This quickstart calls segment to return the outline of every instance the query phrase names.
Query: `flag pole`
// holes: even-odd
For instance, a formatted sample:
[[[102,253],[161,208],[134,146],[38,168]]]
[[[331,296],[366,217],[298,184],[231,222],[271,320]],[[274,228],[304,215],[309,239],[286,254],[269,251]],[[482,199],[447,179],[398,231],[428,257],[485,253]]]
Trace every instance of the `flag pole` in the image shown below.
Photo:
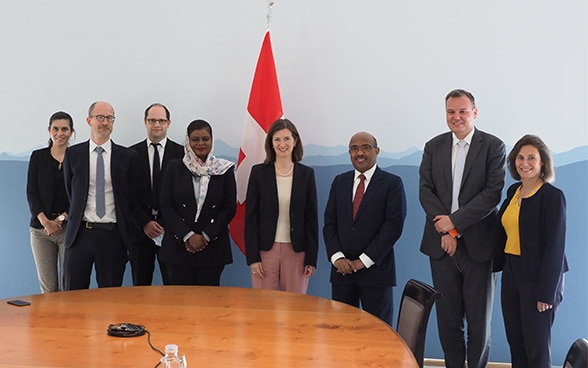
[[[250,172],[253,166],[263,162],[266,154],[264,148],[267,132],[274,121],[283,117],[283,111],[270,37],[271,13],[274,0],[266,0],[268,5],[267,22],[267,28],[262,44],[253,79],[247,107],[247,111],[236,170],[237,192],[237,202],[236,213],[229,226],[231,237],[240,250],[245,254],[245,244],[244,237],[245,227],[246,195]]]
[[[271,29],[271,22],[272,12],[272,8],[275,2],[272,0],[266,0],[268,5],[268,9],[266,18],[267,24],[267,30],[270,31]]]

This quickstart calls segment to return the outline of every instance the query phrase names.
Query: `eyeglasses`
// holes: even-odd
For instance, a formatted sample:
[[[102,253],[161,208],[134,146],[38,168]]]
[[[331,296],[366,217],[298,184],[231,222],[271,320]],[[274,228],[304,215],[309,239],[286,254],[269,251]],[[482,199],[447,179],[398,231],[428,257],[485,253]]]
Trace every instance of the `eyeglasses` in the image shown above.
[[[100,122],[104,122],[102,121],[106,120],[111,123],[115,121],[115,116],[109,115],[108,116],[102,115],[93,115],[95,116],[90,116],[90,118],[95,118]]]
[[[156,123],[160,123],[158,124],[163,125],[167,124],[169,120],[165,119],[146,119],[147,123],[151,125],[154,125]]]
[[[349,152],[352,153],[356,153],[361,149],[362,152],[370,152],[375,146],[374,146],[366,144],[360,146],[354,145],[349,147]]]

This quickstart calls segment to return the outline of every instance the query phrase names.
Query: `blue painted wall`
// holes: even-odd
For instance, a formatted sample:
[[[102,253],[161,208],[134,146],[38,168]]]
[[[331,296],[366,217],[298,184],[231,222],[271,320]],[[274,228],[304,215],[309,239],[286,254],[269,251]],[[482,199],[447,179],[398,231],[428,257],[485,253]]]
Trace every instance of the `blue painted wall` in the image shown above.
[[[586,227],[588,220],[588,193],[584,190],[588,181],[588,160],[563,165],[556,168],[557,178],[556,185],[563,189],[568,199],[568,229],[567,254],[571,269],[566,275],[566,287],[564,301],[557,316],[553,330],[553,363],[562,362],[570,343],[580,336],[588,336],[588,317],[585,311],[588,300],[586,285],[588,274],[585,263],[588,258],[588,238]],[[0,250],[5,256],[0,259],[0,298],[6,298],[39,293],[34,264],[28,238],[28,225],[29,215],[25,195],[26,170],[28,162],[24,161],[0,161],[0,170],[11,180],[1,180],[0,185],[0,203],[4,204],[0,210]],[[394,292],[396,316],[403,286],[410,277],[431,283],[428,259],[418,251],[424,218],[424,214],[418,202],[418,165],[382,167],[402,177],[406,191],[408,212],[403,234],[395,247],[397,263],[397,273],[399,285]],[[500,283],[499,278],[493,312],[491,361],[509,361],[508,346],[506,342],[499,301]],[[222,286],[251,287],[249,271],[241,251],[234,245],[234,263],[226,268],[222,278]],[[326,258],[324,244],[321,239],[318,268],[310,283],[308,294],[330,298],[330,285],[328,281],[330,268]],[[351,169],[351,165],[315,166],[319,203],[319,215],[323,213],[331,181],[336,174]],[[426,357],[442,358],[442,352],[437,337],[436,320],[434,312],[430,321],[426,351]],[[124,285],[131,285],[130,274],[127,269]],[[156,269],[155,284],[161,284],[161,279]],[[322,216],[319,224],[322,229]]]

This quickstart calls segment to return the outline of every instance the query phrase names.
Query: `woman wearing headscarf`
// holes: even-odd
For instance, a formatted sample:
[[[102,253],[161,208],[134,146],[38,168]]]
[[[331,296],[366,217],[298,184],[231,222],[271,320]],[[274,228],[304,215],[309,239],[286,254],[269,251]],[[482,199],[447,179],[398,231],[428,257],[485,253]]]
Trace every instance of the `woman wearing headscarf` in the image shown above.
[[[160,255],[161,260],[166,263],[169,280],[172,285],[204,285],[219,286],[222,272],[226,264],[232,263],[232,257],[228,226],[236,211],[236,186],[233,162],[217,158],[212,153],[213,140],[212,129],[209,123],[203,120],[194,120],[188,125],[185,146],[185,157],[181,160],[172,160],[162,175],[160,201],[160,209],[166,220],[165,230]]]

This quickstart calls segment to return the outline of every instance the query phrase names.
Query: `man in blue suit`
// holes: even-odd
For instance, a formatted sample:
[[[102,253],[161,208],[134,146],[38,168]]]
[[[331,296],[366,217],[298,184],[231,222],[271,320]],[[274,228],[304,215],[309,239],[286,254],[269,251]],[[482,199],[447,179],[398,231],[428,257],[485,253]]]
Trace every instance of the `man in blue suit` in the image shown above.
[[[132,217],[136,216],[137,208],[135,193],[140,190],[139,173],[136,151],[115,144],[110,138],[115,119],[114,110],[108,102],[95,102],[90,106],[88,116],[86,120],[91,129],[91,140],[69,147],[66,151],[63,164],[66,190],[70,203],[69,215],[65,238],[64,277],[64,290],[85,289],[89,288],[92,269],[95,265],[97,287],[121,286],[131,243],[130,235],[128,231]]]
[[[490,348],[490,325],[495,279],[492,274],[492,259],[494,255],[494,235],[497,224],[497,206],[500,200],[505,178],[505,145],[499,138],[475,128],[474,123],[478,112],[473,95],[467,91],[458,89],[450,92],[446,97],[446,120],[450,131],[440,134],[426,143],[419,171],[420,175],[419,200],[426,214],[426,220],[420,250],[429,257],[434,287],[444,296],[436,303],[438,330],[447,368],[464,368],[466,360],[470,368],[482,368],[487,366]]]
[[[392,326],[393,306],[393,298],[392,289],[396,284],[395,262],[393,246],[401,235],[406,214],[406,202],[403,184],[400,177],[383,171],[377,167],[376,160],[380,150],[375,137],[365,132],[359,132],[352,137],[349,144],[350,159],[355,169],[334,177],[325,211],[323,232],[328,257],[332,265],[330,280],[332,287],[332,299],[357,307],[361,306],[366,311],[378,317]]]

